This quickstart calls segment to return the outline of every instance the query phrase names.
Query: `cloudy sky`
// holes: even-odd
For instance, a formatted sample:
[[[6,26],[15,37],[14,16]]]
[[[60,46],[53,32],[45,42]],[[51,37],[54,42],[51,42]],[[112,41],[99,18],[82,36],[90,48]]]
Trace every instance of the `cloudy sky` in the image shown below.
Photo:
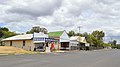
[[[68,31],[73,30],[77,32],[78,32],[78,26],[82,26],[81,31],[81,33],[85,32],[89,32],[89,33],[95,30],[103,30],[106,34],[106,36],[111,36],[113,40],[114,39],[120,40],[120,4],[120,0],[0,0],[0,26],[2,27],[6,27],[10,28],[11,31],[22,32],[22,33],[27,31],[31,29],[32,26],[38,26],[45,27],[50,31],[66,30]],[[106,37],[105,39],[110,39],[110,37]]]

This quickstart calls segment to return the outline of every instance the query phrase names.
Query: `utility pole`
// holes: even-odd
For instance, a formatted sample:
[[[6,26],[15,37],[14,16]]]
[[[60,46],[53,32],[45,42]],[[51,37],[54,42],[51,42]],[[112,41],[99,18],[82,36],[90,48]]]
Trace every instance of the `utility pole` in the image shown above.
[[[80,51],[82,47],[80,43],[80,34],[79,37],[79,43],[78,48]],[[81,26],[78,26],[79,31],[79,35],[80,33]]]
[[[78,26],[79,32],[80,34],[81,27],[83,26]]]

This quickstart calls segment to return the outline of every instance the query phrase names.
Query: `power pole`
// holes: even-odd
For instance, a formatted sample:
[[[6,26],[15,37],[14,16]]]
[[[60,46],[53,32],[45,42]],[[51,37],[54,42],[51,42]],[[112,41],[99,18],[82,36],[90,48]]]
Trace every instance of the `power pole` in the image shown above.
[[[81,27],[83,26],[78,26],[79,32],[80,34]]]
[[[82,48],[81,44],[80,43],[80,34],[79,37],[79,43],[78,47],[79,51],[81,47]],[[79,31],[79,35],[80,33],[81,26],[78,26]]]

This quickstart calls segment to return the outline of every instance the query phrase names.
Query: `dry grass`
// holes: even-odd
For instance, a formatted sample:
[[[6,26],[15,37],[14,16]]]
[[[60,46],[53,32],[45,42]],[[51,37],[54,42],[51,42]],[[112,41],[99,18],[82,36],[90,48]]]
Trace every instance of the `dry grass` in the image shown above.
[[[7,46],[0,46],[0,54],[35,54],[36,52],[27,51],[20,48],[13,47]]]

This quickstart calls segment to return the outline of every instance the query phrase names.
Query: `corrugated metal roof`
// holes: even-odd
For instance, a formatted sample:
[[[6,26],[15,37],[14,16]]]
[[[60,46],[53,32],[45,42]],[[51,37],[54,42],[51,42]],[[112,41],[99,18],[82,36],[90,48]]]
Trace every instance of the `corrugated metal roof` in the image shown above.
[[[74,36],[70,37],[70,40],[78,40],[79,38],[79,36]]]
[[[85,37],[75,36],[71,36],[73,37],[70,37],[71,42],[72,40],[77,41],[84,43],[87,43]]]
[[[85,37],[80,37],[80,42],[84,43],[88,43],[87,42]]]
[[[24,35],[18,35],[4,39],[1,41],[13,40],[25,40],[32,39],[33,38],[33,34],[26,34]]]

